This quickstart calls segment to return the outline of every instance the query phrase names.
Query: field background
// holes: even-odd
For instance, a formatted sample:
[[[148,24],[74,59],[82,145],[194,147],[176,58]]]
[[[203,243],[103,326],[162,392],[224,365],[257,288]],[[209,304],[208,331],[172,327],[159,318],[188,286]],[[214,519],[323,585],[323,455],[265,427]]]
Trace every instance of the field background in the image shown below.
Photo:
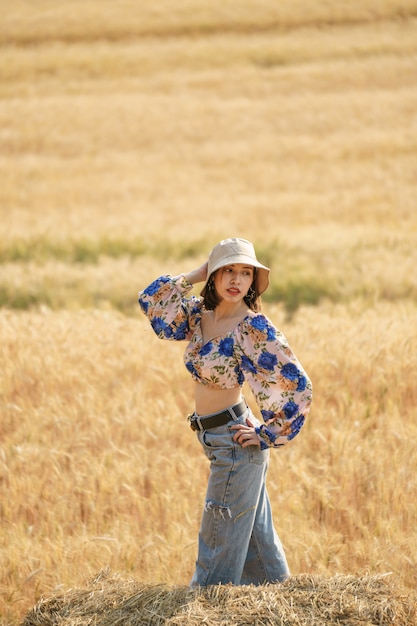
[[[264,310],[283,331],[313,380],[315,396],[311,418],[302,435],[288,448],[272,453],[269,486],[276,523],[294,573],[387,573],[410,592],[417,587],[417,272],[417,5],[411,0],[306,1],[225,0],[208,3],[186,0],[135,3],[127,0],[0,0],[0,487],[0,624],[16,624],[41,595],[83,584],[105,566],[145,582],[187,583],[193,571],[197,533],[208,468],[184,416],[192,409],[192,385],[182,362],[183,346],[157,341],[136,304],[137,291],[161,273],[188,271],[204,260],[209,249],[221,238],[238,235],[254,240],[260,259],[272,267],[272,285],[264,300]]]

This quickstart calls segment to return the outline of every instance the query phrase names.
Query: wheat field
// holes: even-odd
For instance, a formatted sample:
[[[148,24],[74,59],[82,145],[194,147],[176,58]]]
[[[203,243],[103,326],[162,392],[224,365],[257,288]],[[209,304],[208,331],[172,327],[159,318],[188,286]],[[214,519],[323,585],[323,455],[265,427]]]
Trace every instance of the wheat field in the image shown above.
[[[310,419],[301,435],[288,447],[272,453],[268,484],[276,523],[294,574],[345,575],[388,574],[408,594],[417,587],[417,385],[417,73],[417,7],[412,0],[295,2],[225,0],[204,5],[193,0],[149,2],[81,0],[0,0],[0,370],[0,625],[17,625],[39,597],[82,584],[107,567],[145,583],[187,584],[194,567],[197,532],[209,468],[184,417],[192,410],[192,383],[182,363],[183,345],[157,341],[136,304],[137,291],[160,274],[193,270],[221,238],[239,235],[253,240],[259,256],[273,270],[262,308],[287,337],[312,379],[315,395]]]

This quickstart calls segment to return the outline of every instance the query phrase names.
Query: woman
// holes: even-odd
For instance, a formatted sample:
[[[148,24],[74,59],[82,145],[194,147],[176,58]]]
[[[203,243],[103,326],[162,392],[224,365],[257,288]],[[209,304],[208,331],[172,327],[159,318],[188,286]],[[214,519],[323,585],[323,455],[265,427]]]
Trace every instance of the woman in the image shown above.
[[[213,248],[206,263],[191,272],[175,277],[161,276],[139,294],[139,303],[159,338],[188,341],[184,357],[185,365],[195,382],[195,412],[189,416],[190,426],[196,433],[210,464],[210,475],[199,534],[198,555],[191,586],[232,583],[236,585],[282,581],[290,575],[283,548],[274,527],[265,482],[270,448],[281,447],[295,437],[303,425],[311,404],[312,390],[311,383],[284,337],[260,311],[260,296],[269,285],[269,269],[258,261],[252,244],[244,239],[232,238],[222,241]],[[257,420],[242,397],[241,391],[244,380],[249,384],[264,421]],[[200,298],[187,295],[194,284],[204,282]]]

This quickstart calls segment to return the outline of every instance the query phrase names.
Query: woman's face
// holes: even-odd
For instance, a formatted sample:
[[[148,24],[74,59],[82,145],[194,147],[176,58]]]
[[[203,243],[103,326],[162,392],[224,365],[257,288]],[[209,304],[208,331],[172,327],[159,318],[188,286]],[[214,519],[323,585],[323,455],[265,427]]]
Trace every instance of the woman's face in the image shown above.
[[[240,301],[245,297],[252,284],[254,275],[254,269],[251,265],[237,264],[231,264],[219,269],[216,273],[214,279],[214,284],[218,295],[221,299],[231,303]]]

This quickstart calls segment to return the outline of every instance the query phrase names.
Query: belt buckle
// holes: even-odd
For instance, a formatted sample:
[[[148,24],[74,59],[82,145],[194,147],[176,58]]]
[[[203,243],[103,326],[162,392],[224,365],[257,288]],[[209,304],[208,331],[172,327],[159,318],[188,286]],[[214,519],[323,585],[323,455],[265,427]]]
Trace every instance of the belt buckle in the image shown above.
[[[189,422],[190,428],[194,431],[195,431],[199,430],[197,424],[198,424],[197,419],[197,418],[194,413],[188,415],[187,418]]]

